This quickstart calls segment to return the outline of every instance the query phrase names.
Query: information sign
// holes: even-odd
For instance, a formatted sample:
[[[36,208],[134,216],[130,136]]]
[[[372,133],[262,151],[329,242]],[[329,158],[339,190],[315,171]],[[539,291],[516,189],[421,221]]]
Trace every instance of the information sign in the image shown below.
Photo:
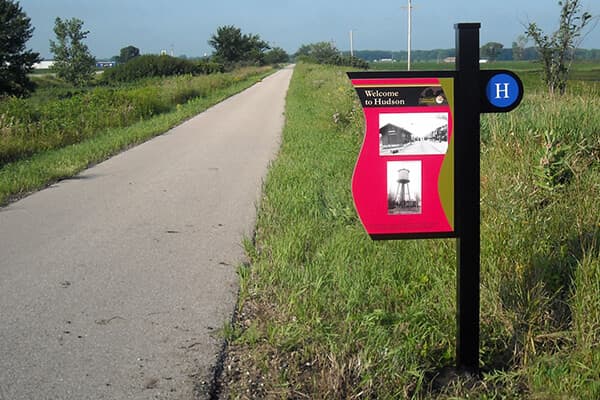
[[[363,106],[366,124],[364,139],[353,174],[352,189],[355,206],[366,231],[374,239],[395,239],[457,237],[457,323],[456,362],[458,371],[477,374],[479,370],[480,240],[480,113],[507,112],[518,106],[523,96],[523,85],[517,75],[510,71],[500,70],[479,70],[479,23],[456,24],[456,70],[428,72],[354,72],[348,74]]]
[[[358,94],[364,110],[366,125],[365,137],[353,174],[352,189],[355,206],[365,229],[375,239],[435,237],[454,237],[454,120],[453,107],[454,79],[451,74],[408,73],[398,72],[380,73],[374,72],[358,73],[348,74]]]

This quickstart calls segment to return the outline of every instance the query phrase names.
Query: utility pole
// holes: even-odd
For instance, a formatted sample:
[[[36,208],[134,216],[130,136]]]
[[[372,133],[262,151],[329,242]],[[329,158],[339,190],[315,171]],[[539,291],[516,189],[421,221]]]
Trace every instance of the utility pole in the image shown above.
[[[412,22],[411,18],[412,12],[412,5],[411,0],[408,0],[408,47],[407,45],[408,53],[408,59],[407,70],[410,71],[411,69],[411,44]]]
[[[408,43],[407,47],[408,59],[407,70],[410,71],[411,69],[411,47],[412,25],[412,0],[408,0],[408,6],[406,7],[401,7],[403,8],[407,8],[408,14]]]

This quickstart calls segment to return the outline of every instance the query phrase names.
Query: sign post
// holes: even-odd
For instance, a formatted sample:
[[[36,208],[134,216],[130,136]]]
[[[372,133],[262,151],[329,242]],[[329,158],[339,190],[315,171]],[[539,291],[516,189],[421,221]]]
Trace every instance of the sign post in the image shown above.
[[[355,206],[367,233],[375,240],[432,238],[457,238],[457,317],[456,366],[459,372],[479,374],[480,252],[480,112],[507,112],[517,107],[523,97],[523,85],[516,74],[503,70],[479,70],[479,23],[462,23],[456,25],[456,71],[374,72],[353,72],[348,74],[363,106],[366,124],[365,136],[352,178],[352,189]]]
[[[457,369],[472,373],[478,372],[479,356],[480,267],[480,156],[480,132],[479,97],[473,94],[480,93],[479,80],[479,32],[480,24],[456,24],[456,41],[457,101],[458,105],[457,128],[462,133],[457,140],[456,170],[459,177],[457,181],[457,199],[459,233],[457,243],[458,268],[457,273],[457,323],[456,356]]]

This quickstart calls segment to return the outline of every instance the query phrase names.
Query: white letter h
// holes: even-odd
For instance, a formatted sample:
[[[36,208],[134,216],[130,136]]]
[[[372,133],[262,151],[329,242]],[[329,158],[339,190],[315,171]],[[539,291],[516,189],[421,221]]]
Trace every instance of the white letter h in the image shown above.
[[[508,93],[509,83],[496,83],[496,97],[494,98],[498,99],[501,98],[501,95],[504,94],[503,98],[506,99],[510,98],[509,97]],[[501,85],[504,85],[504,88],[502,89],[501,90]]]

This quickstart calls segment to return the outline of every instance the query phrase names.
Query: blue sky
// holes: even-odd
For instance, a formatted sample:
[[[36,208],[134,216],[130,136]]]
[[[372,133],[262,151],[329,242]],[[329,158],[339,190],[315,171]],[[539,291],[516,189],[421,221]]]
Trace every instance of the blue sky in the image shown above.
[[[26,0],[19,0],[20,5],[31,19],[35,30],[27,46],[49,60],[49,40],[54,39],[53,26],[56,17],[67,18],[77,17],[84,21],[84,29],[91,31],[86,42],[95,57],[102,59],[117,55],[122,47],[133,45],[139,48],[143,54],[158,53],[164,49],[177,55],[200,56],[213,52],[206,40],[222,25],[236,25],[245,33],[259,34],[261,38],[292,53],[301,45],[321,41],[333,41],[340,50],[349,50],[349,30],[354,32],[354,49],[407,50],[407,0],[305,0],[301,1],[271,0]],[[508,47],[524,30],[523,24],[534,20],[546,31],[552,31],[556,28],[559,12],[558,0],[413,0],[413,49],[454,48],[454,24],[460,22],[481,22],[481,44],[494,40]],[[581,48],[600,48],[600,25],[584,39]],[[584,10],[600,15],[600,0],[583,0]]]

